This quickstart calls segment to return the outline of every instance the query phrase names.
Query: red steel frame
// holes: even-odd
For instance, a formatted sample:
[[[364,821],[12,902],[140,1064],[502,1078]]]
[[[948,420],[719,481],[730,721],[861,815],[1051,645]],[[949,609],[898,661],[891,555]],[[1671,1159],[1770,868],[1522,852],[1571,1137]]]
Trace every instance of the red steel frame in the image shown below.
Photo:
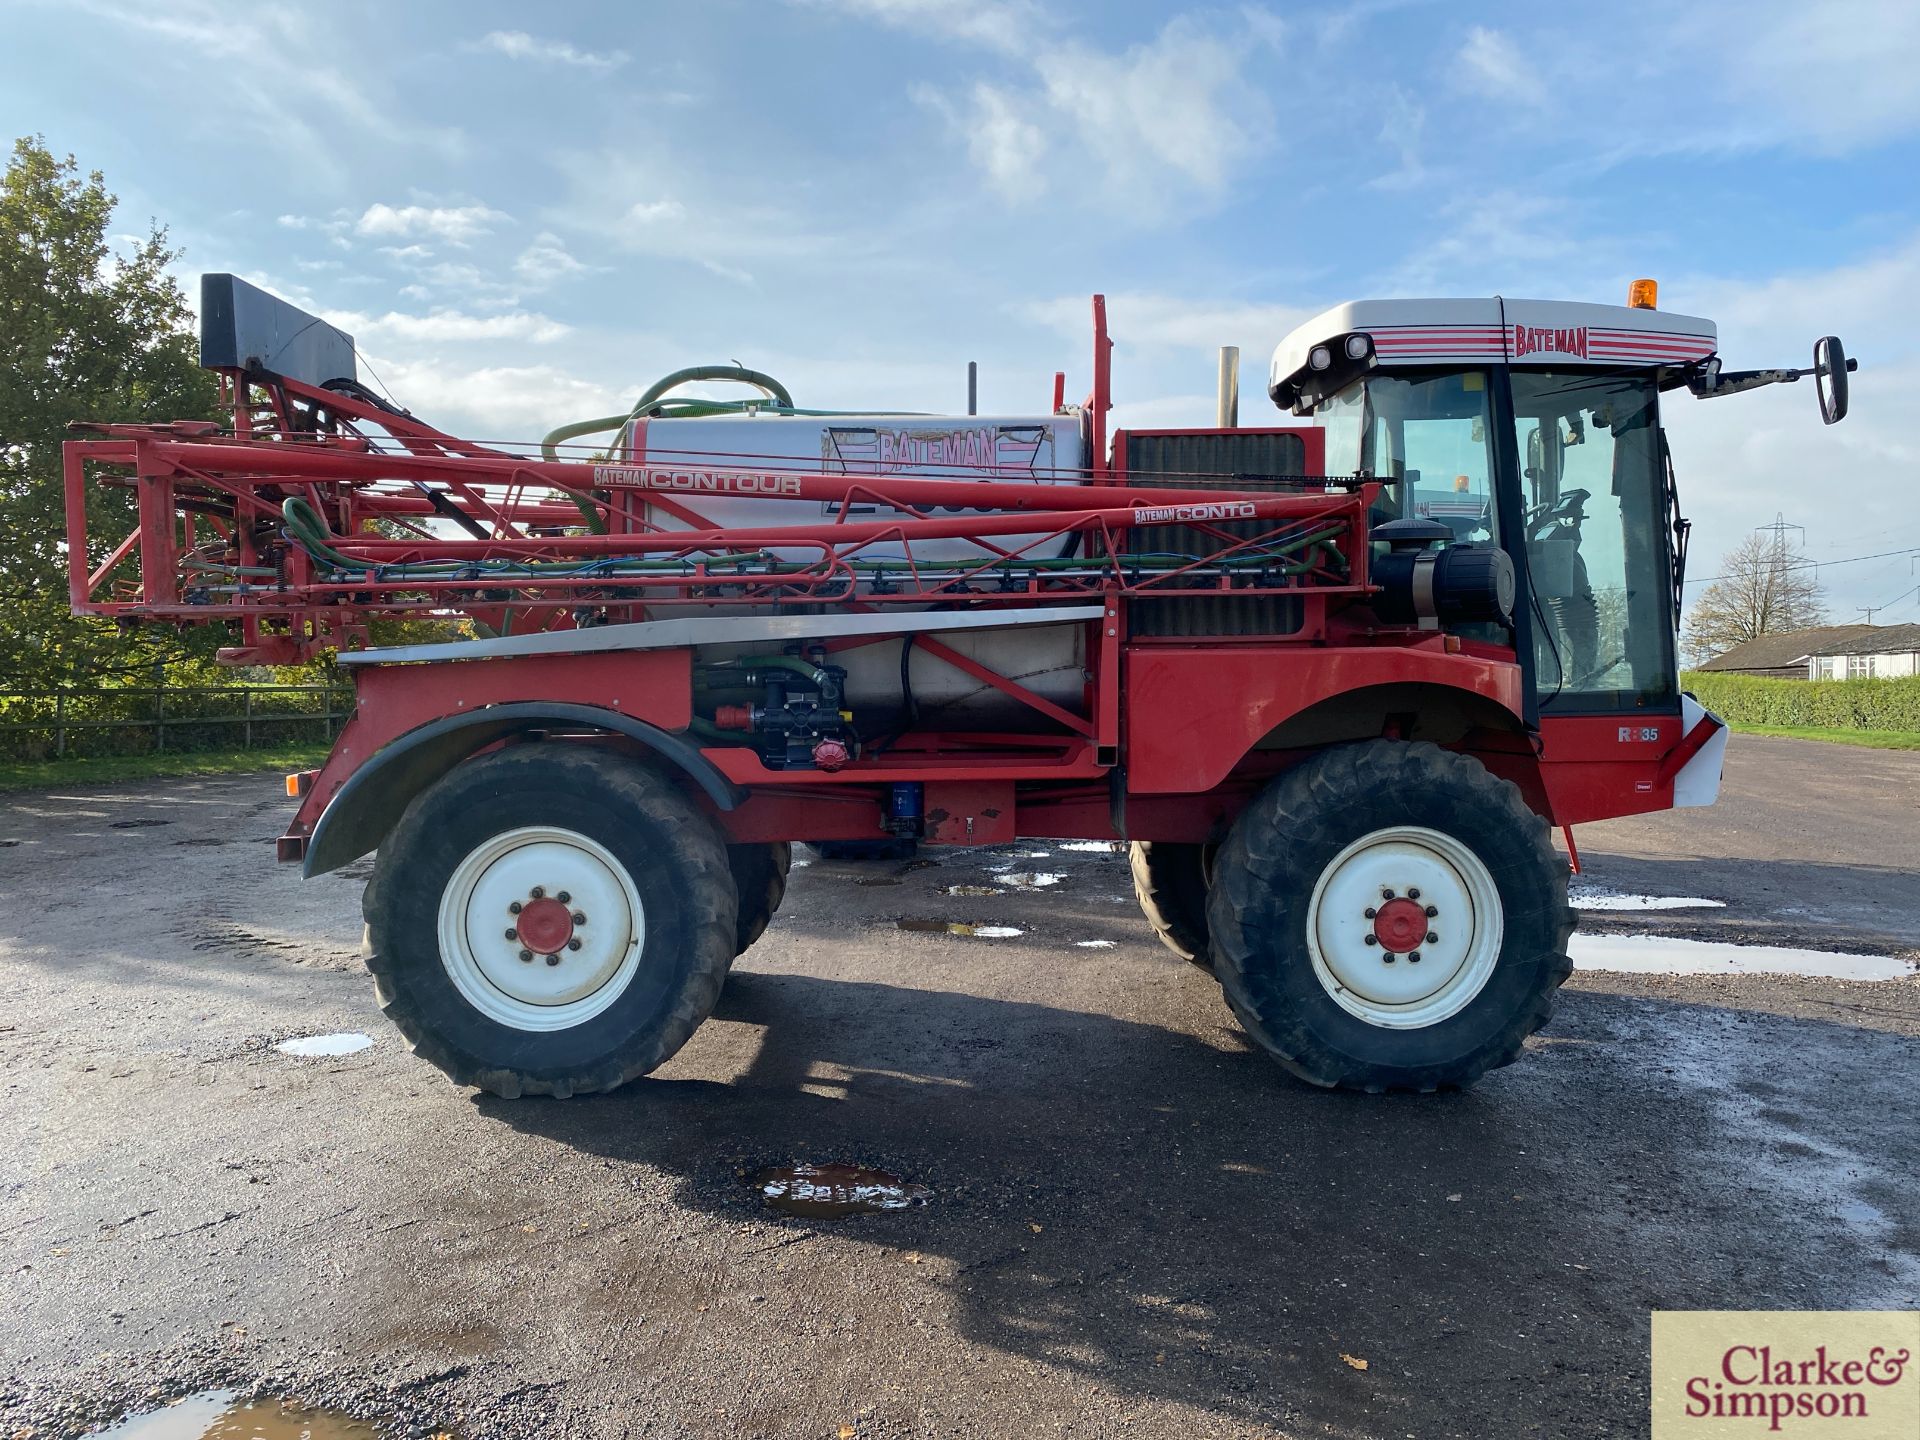
[[[1377,486],[1305,481],[1286,491],[1195,489],[1192,477],[1130,477],[1107,457],[1111,340],[1096,296],[1093,387],[1082,412],[1089,461],[1083,484],[821,472],[749,455],[667,465],[543,461],[461,440],[362,398],[274,377],[224,376],[235,425],[101,426],[65,447],[70,595],[75,611],[124,621],[236,624],[242,643],[222,655],[236,664],[297,663],[325,648],[361,646],[378,618],[468,616],[495,628],[558,630],[723,605],[734,611],[810,605],[873,611],[934,603],[984,609],[1099,602],[1104,618],[1090,624],[1081,708],[1055,704],[927,634],[915,646],[1035,711],[1054,733],[913,733],[838,770],[769,770],[750,744],[703,744],[705,758],[749,797],[717,818],[734,841],[876,837],[890,784],[922,782],[930,843],[988,843],[1025,835],[1202,840],[1218,837],[1248,796],[1301,753],[1260,743],[1316,705],[1378,686],[1419,684],[1472,701],[1504,721],[1472,730],[1459,744],[1520,785],[1538,812],[1561,824],[1668,807],[1678,769],[1706,735],[1680,736],[1678,717],[1564,718],[1525,733],[1521,672],[1513,652],[1375,620],[1369,608],[1365,523]],[[694,718],[690,650],[564,654],[354,668],[359,703],[325,767],[312,777],[281,854],[295,859],[329,799],[388,742],[441,717],[519,699],[596,705],[677,733]],[[1292,597],[1301,625],[1287,634],[1133,641],[1127,607],[1143,597]],[[1175,568],[1143,569],[1127,555],[1132,531],[1173,524],[1210,536],[1219,551]],[[139,522],[99,560],[90,544],[86,500],[94,482],[134,489]],[[787,500],[812,520],[750,529],[715,526],[700,512],[701,495]],[[287,501],[302,501],[324,524],[328,565],[285,537]],[[425,527],[451,503],[486,534],[452,539]],[[860,564],[883,550],[897,558],[884,586],[861,585]],[[930,557],[932,541],[969,539],[980,555],[963,563]],[[1076,536],[1077,562],[1069,568],[1039,562]],[[886,506],[892,517],[849,520],[856,503]],[[1299,430],[1318,471],[1324,436]],[[502,574],[500,564],[573,568]],[[876,640],[822,641],[829,654]]]

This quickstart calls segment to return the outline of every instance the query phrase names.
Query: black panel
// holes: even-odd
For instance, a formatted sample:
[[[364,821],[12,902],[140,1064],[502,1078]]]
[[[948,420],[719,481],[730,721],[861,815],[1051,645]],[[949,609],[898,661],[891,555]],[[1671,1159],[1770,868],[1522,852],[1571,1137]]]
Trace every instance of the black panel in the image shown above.
[[[357,380],[353,337],[324,321],[230,274],[203,274],[201,297],[201,362],[204,368],[264,372],[318,387],[336,379]]]

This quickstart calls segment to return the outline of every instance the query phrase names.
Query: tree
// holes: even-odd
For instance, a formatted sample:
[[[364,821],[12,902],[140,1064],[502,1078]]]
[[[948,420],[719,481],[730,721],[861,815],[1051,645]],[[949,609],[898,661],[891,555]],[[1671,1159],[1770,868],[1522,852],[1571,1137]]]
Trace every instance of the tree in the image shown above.
[[[112,626],[71,616],[68,605],[60,443],[71,420],[149,421],[213,417],[217,398],[213,378],[197,365],[196,342],[186,298],[166,268],[177,259],[162,228],[151,228],[145,239],[116,251],[107,238],[117,202],[98,171],[82,176],[74,158],[56,159],[38,136],[16,140],[0,189],[0,686],[16,688],[149,673],[153,664],[209,654],[225,637],[208,627],[181,634],[147,625],[120,636]],[[132,527],[136,512],[131,494],[91,485],[88,505],[95,564]]]
[[[1813,562],[1801,551],[1787,547],[1778,535],[1769,537],[1756,531],[1722,559],[1717,576],[1706,588],[1688,615],[1684,640],[1688,665],[1696,665],[1737,645],[1764,635],[1782,633],[1823,624],[1826,618],[1822,591]]]

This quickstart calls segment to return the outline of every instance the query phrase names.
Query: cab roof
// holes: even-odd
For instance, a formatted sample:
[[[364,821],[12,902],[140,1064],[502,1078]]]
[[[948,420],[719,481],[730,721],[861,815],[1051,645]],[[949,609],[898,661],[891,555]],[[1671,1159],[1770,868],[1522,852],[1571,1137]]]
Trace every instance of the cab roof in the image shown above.
[[[1334,363],[1325,374],[1344,386],[1357,371],[1343,350],[1347,336],[1361,333],[1371,338],[1372,362],[1360,361],[1358,368],[1486,363],[1554,367],[1570,364],[1630,368],[1692,364],[1717,352],[1717,327],[1707,319],[1649,309],[1573,302],[1493,298],[1480,299],[1405,299],[1356,301],[1339,304],[1297,327],[1276,348],[1270,369],[1269,394],[1281,407],[1295,406],[1304,392],[1327,392],[1309,358],[1316,345],[1330,345]]]

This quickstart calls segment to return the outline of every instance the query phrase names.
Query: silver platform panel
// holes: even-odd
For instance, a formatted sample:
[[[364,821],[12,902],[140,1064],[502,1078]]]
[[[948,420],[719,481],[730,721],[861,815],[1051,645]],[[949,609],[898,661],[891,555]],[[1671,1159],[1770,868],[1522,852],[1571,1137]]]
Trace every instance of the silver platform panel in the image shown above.
[[[778,643],[854,636],[1001,629],[1102,619],[1106,612],[1103,604],[953,612],[867,613],[680,618],[485,639],[381,648],[337,654],[339,665],[461,661],[526,656],[646,650],[738,643]]]

